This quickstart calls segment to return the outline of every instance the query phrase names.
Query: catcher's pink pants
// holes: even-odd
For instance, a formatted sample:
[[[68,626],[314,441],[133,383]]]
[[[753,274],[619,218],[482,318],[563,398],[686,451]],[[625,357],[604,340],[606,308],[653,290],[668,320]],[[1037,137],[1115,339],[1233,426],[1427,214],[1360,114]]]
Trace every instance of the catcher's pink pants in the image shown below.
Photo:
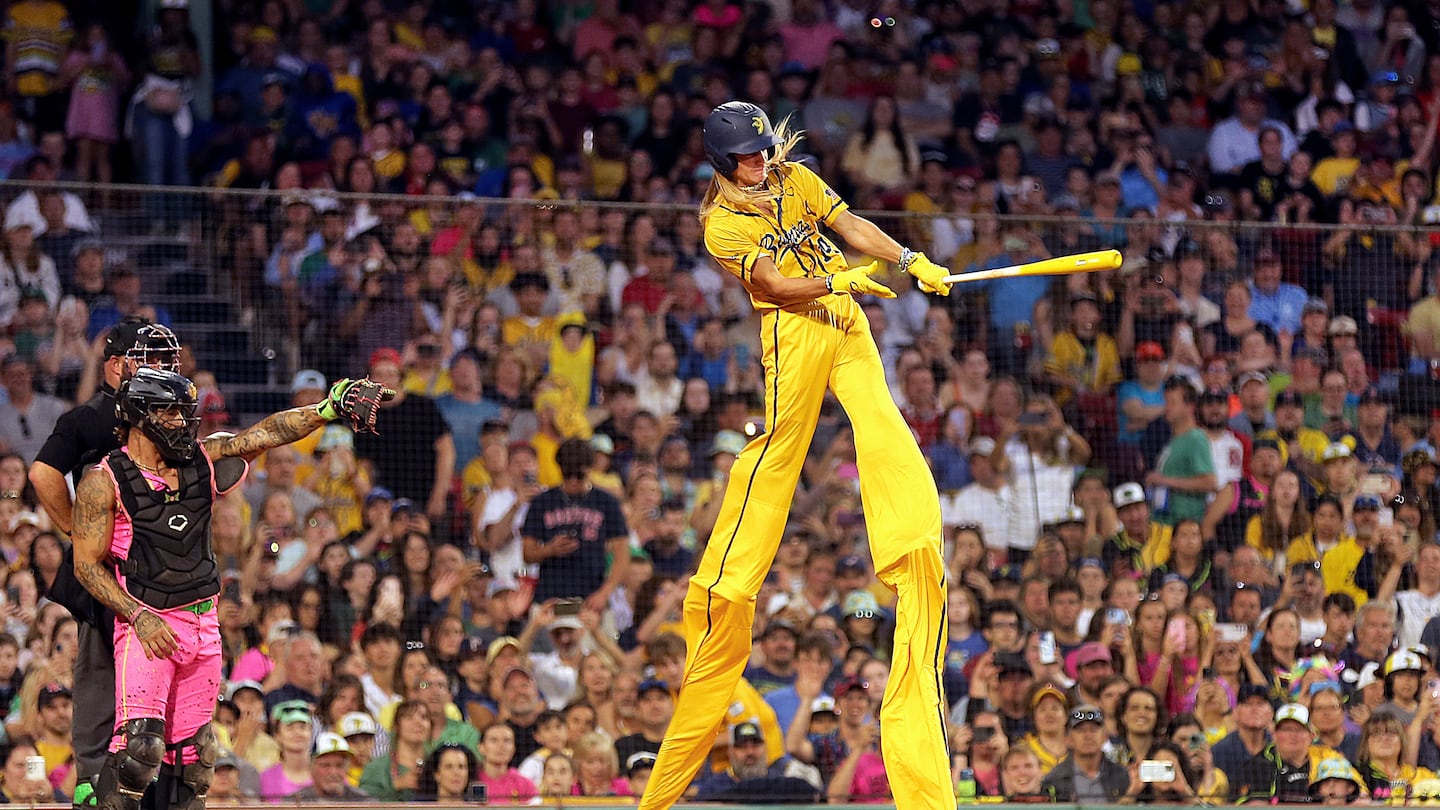
[[[189,738],[211,719],[222,682],[222,662],[220,634],[216,610],[213,604],[200,616],[191,610],[177,609],[157,613],[175,633],[179,648],[170,658],[150,660],[131,626],[122,620],[115,623],[116,677],[116,725],[139,718],[163,718],[166,725],[166,744],[174,744]],[[122,749],[126,741],[120,734],[112,737],[111,752]],[[193,752],[186,750],[186,761],[193,761]]]

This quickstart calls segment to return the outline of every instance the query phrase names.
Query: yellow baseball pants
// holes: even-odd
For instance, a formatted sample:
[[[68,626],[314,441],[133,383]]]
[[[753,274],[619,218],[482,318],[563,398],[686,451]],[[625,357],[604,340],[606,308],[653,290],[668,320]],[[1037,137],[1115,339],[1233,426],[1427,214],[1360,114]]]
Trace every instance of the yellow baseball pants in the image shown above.
[[[883,756],[898,810],[954,808],[939,672],[946,642],[946,590],[938,497],[931,472],[887,388],[883,366],[863,312],[850,296],[831,296],[819,301],[768,312],[761,317],[767,433],[751,441],[734,463],[719,516],[684,602],[684,625],[688,645],[686,671],[670,726],[640,806],[641,810],[668,808],[679,799],[710,753],[750,653],[756,596],[777,551],[827,386],[834,392],[853,423],[864,513],[877,576],[898,593],[892,669],[880,712]]]

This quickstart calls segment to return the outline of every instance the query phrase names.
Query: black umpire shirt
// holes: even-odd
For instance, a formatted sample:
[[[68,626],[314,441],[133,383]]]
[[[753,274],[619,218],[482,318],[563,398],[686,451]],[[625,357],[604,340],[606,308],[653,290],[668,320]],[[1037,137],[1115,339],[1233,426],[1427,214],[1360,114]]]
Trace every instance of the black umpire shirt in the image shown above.
[[[115,389],[103,383],[101,388],[90,399],[67,412],[60,417],[35,459],[69,476],[74,484],[78,484],[88,468],[99,462],[106,454],[120,446],[117,430],[118,422],[115,411]],[[66,546],[65,561],[44,595],[66,607],[77,619],[89,622],[109,638],[114,616],[74,579],[72,551]],[[45,582],[38,582],[44,591]]]

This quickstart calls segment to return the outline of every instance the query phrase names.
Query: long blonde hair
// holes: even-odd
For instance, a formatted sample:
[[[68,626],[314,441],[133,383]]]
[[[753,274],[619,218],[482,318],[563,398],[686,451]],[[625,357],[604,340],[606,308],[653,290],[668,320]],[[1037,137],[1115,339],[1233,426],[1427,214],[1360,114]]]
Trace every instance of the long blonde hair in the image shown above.
[[[785,163],[804,135],[803,130],[790,131],[790,115],[775,126],[774,133],[781,143],[772,149],[766,160],[766,180],[763,187],[748,190],[741,187],[732,180],[723,176],[718,170],[714,173],[700,205],[698,216],[703,227],[715,209],[723,205],[738,209],[755,209],[759,204],[768,202],[770,198],[768,190],[770,173]]]

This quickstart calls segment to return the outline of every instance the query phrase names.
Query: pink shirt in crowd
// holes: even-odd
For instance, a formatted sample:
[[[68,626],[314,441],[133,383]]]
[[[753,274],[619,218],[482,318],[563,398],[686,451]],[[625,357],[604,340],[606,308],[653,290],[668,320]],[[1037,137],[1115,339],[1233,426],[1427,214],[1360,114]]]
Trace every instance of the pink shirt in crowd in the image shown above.
[[[488,802],[492,804],[526,801],[539,795],[535,786],[529,779],[521,775],[517,769],[511,767],[501,777],[491,777],[482,769],[479,775],[479,781],[487,786]]]

